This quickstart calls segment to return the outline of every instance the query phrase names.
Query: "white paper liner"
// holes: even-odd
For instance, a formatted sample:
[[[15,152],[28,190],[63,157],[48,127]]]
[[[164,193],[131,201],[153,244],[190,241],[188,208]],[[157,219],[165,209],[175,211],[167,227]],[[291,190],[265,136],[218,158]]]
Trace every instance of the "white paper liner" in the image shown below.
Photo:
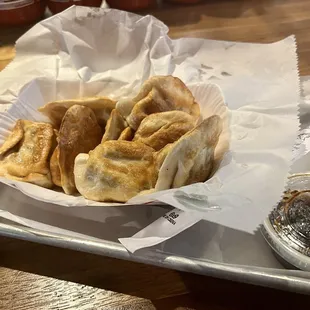
[[[183,211],[179,209],[173,209],[168,212],[158,219],[146,227],[141,230],[130,238],[119,238],[119,241],[125,246],[127,250],[133,253],[138,250],[144,248],[153,246],[164,242],[177,235],[181,232],[187,229],[202,220],[202,217],[200,213],[188,211]]]
[[[133,14],[112,10],[72,7],[64,12],[39,23],[17,42],[17,57],[7,69],[1,73],[0,101],[6,104],[15,101],[20,88],[36,78],[41,83],[40,88],[44,102],[56,99],[104,94],[112,94],[115,99],[125,96],[130,96],[137,91],[145,79],[156,74],[171,74],[180,78],[187,84],[216,82],[223,90],[230,111],[232,136],[230,150],[217,174],[205,184],[198,184],[178,190],[161,193],[159,197],[150,196],[143,199],[156,199],[187,211],[202,212],[203,217],[211,221],[244,231],[252,232],[265,217],[279,199],[285,184],[292,155],[291,151],[298,129],[297,108],[299,93],[299,87],[295,41],[294,36],[273,44],[250,44],[186,38],[172,41],[167,35],[167,27],[151,16],[141,17]]]

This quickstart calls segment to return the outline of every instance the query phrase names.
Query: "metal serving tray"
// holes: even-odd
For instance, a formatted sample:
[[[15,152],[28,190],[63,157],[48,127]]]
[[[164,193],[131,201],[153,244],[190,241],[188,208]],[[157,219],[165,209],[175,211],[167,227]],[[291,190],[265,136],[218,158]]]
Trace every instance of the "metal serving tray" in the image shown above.
[[[204,222],[203,226],[209,229],[195,231],[191,228],[170,240],[170,247],[162,246],[141,250],[133,254],[129,253],[116,239],[112,240],[102,232],[99,239],[85,236],[82,237],[50,232],[32,228],[9,221],[0,215],[0,235],[21,239],[44,244],[97,254],[110,257],[143,263],[178,270],[251,284],[301,293],[310,294],[310,272],[295,270],[293,266],[287,266],[286,270],[275,258],[260,232],[253,235],[247,235],[227,229],[226,234],[226,243],[231,243],[232,252],[231,259],[235,254],[242,257],[246,251],[253,252],[251,257],[248,261],[240,259],[236,260],[222,259],[226,263],[216,261],[212,253],[208,254],[209,248],[204,246],[211,240],[209,234],[217,230],[223,233],[223,228],[218,228],[215,224]],[[19,204],[20,210],[34,206],[33,213],[46,216],[43,204],[0,184],[0,199],[1,209],[9,212],[18,210],[14,203],[14,198]],[[186,248],[186,240],[191,232],[195,234],[190,236],[198,241],[196,248],[204,247],[204,255],[199,255],[199,251],[194,253]],[[304,95],[310,94],[310,77],[303,77]],[[255,256],[259,257],[258,262],[252,263]],[[47,224],[59,223],[53,219]],[[227,238],[228,235],[234,235],[231,239]],[[180,246],[176,251],[175,243]],[[96,228],[101,229],[101,224]],[[193,226],[199,226],[201,222]],[[55,205],[53,209],[59,207]],[[259,260],[263,259],[261,264]]]
[[[110,257],[138,262],[172,269],[236,281],[251,284],[291,291],[308,294],[310,294],[310,280],[309,273],[297,270],[271,269],[252,266],[241,266],[219,263],[188,257],[175,255],[172,253],[167,253],[154,249],[140,251],[140,254],[131,254],[119,243],[102,240],[101,242],[88,240],[83,238],[71,237],[70,238],[64,235],[49,233],[15,224],[7,224],[5,219],[0,224],[0,234],[4,236],[16,238],[44,244],[97,254]]]

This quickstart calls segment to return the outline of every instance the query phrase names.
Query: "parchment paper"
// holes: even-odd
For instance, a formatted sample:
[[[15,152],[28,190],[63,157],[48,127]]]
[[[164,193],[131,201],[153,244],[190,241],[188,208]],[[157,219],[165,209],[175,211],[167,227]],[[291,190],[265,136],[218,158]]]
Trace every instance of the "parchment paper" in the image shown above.
[[[17,58],[1,73],[0,100],[6,108],[17,100],[19,91],[35,79],[41,82],[40,91],[44,102],[57,99],[106,94],[116,99],[136,93],[144,80],[153,75],[162,74],[171,74],[180,78],[187,84],[200,83],[215,83],[222,88],[231,117],[231,130],[230,151],[226,156],[218,173],[205,184],[198,184],[163,194],[134,199],[131,203],[141,203],[153,199],[170,204],[182,210],[193,212],[210,221],[252,234],[279,199],[284,188],[292,157],[292,147],[296,138],[299,124],[297,114],[299,95],[299,85],[295,41],[294,36],[272,44],[254,44],[226,42],[187,38],[172,40],[167,36],[168,28],[154,17],[148,16],[143,17],[125,12],[81,7],[73,7],[38,24],[17,41]],[[84,207],[72,210],[32,200],[23,196],[29,203],[25,209],[19,203],[13,204],[16,190],[5,187],[1,189],[7,197],[11,193],[12,203],[4,205],[5,197],[1,195],[2,216],[19,221],[26,219],[25,224],[35,227],[38,222],[48,224],[49,219],[37,215],[34,210],[44,208],[46,214],[57,212],[78,217],[81,212],[90,215],[95,210]],[[143,228],[156,218],[140,215],[156,209],[144,206],[130,210],[120,208],[116,217],[124,218],[126,226],[138,214],[146,220],[138,227]],[[116,211],[109,207],[98,211],[105,220]],[[40,228],[57,230],[60,226],[55,219],[52,225]],[[129,233],[113,236],[119,238],[133,235]],[[89,225],[86,235],[92,235]],[[162,208],[161,215],[168,211]]]

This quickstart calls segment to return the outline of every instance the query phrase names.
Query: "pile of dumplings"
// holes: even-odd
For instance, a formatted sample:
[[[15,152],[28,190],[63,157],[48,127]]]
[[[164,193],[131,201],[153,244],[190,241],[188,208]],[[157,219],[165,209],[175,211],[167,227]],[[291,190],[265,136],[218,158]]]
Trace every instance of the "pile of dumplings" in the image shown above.
[[[172,76],[154,76],[145,82],[137,96],[131,99],[117,101],[104,97],[85,98],[50,102],[38,110],[50,119],[50,123],[35,122],[27,120],[18,120],[12,132],[0,148],[0,175],[10,179],[32,183],[46,188],[61,187],[66,194],[74,195],[79,193],[87,199],[104,202],[104,201],[125,202],[137,195],[168,189],[205,181],[210,177],[214,168],[214,151],[222,131],[222,119],[215,115],[201,121],[199,106],[192,94],[182,81]]]

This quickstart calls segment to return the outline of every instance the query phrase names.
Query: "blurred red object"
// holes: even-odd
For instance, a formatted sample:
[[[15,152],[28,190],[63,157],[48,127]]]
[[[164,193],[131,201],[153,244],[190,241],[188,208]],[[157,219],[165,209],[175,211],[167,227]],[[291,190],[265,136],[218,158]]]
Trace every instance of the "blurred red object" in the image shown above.
[[[26,24],[33,23],[37,21],[43,17],[45,11],[46,5],[46,0],[11,0],[9,1],[0,2],[0,25],[11,26]]]
[[[107,0],[107,3],[113,8],[124,10],[132,11],[136,11],[145,9],[149,7],[154,7],[157,3],[157,1],[155,0]]]
[[[53,14],[59,13],[60,12],[68,8],[73,5],[87,6],[94,7],[100,7],[102,2],[102,0],[48,0],[48,7]]]

